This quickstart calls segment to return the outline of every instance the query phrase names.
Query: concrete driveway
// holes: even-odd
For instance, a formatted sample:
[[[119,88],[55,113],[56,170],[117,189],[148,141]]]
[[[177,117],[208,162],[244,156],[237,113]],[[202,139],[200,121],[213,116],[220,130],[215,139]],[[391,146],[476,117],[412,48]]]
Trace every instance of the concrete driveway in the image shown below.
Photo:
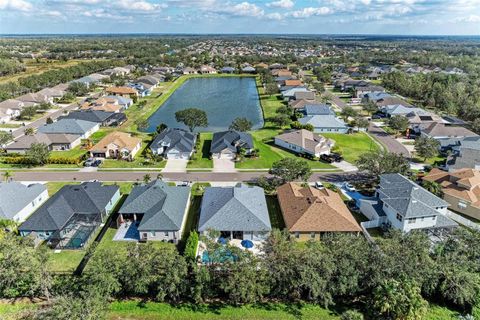
[[[371,135],[386,147],[389,152],[391,152],[403,155],[405,157],[410,158],[410,153],[404,145],[398,141],[392,136],[390,135],[381,128],[372,123],[371,123],[368,130],[369,134]]]
[[[187,164],[188,164],[188,160],[182,159],[168,159],[165,168],[161,171],[164,172],[186,172]]]
[[[213,172],[236,172],[234,161],[230,159],[223,159],[213,158]]]
[[[345,172],[353,172],[358,171],[358,168],[352,164],[346,161],[342,161],[340,162],[335,162],[330,165],[332,165],[336,167]]]

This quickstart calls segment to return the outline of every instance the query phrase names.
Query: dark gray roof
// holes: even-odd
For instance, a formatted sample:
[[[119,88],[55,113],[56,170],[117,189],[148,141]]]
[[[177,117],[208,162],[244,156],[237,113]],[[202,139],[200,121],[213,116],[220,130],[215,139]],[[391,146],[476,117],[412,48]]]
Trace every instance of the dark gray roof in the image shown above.
[[[50,198],[23,223],[19,228],[20,231],[52,231],[61,230],[75,213],[90,215],[95,215],[99,213],[104,212],[107,205],[118,191],[119,187],[114,185],[104,186],[98,182],[86,182],[79,185],[67,185],[63,187],[54,195]]]
[[[206,188],[202,201],[198,231],[206,231],[210,229],[221,231],[271,231],[271,226],[263,188],[242,185],[226,188],[216,187]]]
[[[180,152],[192,152],[195,144],[195,135],[187,130],[175,128],[167,128],[157,135],[152,143],[150,147],[153,149],[154,148],[166,147],[165,153],[172,149],[176,149]]]
[[[385,203],[406,218],[414,217],[433,216],[440,214],[436,209],[438,207],[446,207],[450,205],[447,202],[424,189],[412,181],[399,174],[384,174],[380,176],[380,184],[377,190],[380,200]]]
[[[223,150],[228,149],[233,152],[237,152],[237,148],[243,147],[241,148],[251,149],[254,147],[252,138],[249,133],[234,131],[226,131],[222,132],[217,132],[213,134],[212,142],[210,150],[211,153],[218,153]]]
[[[83,135],[84,134],[95,127],[98,124],[94,122],[72,119],[61,119],[59,121],[39,127],[38,131],[42,133],[63,133]]]
[[[12,181],[7,183],[0,183],[0,219],[13,219],[16,214],[18,213],[44,192],[47,188],[41,184],[37,184],[25,185],[21,183]]]
[[[177,231],[181,229],[184,218],[186,208],[189,202],[190,188],[184,187],[170,186],[160,180],[156,180],[146,185],[135,186],[118,213],[123,214],[132,213],[144,215],[139,225],[138,230],[143,231]]]
[[[113,112],[108,112],[96,110],[85,110],[83,111],[74,111],[69,113],[68,115],[59,117],[59,120],[64,119],[73,119],[87,121],[91,122],[102,123],[108,119],[114,116],[116,114]]]
[[[477,169],[480,165],[480,149],[468,148],[460,147],[460,150],[458,154],[454,154],[448,157],[447,161],[448,169],[451,170],[457,169],[470,168]]]

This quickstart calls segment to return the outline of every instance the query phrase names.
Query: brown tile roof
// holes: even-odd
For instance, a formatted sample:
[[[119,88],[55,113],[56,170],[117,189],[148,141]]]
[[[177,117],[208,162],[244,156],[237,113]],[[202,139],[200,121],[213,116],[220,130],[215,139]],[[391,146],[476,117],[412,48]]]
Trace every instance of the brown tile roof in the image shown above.
[[[361,228],[344,203],[339,194],[330,190],[326,189],[319,190],[311,187],[303,187],[298,184],[292,183],[287,183],[277,189],[278,198],[287,229],[291,232],[360,232]]]
[[[109,93],[116,94],[131,94],[135,95],[138,94],[137,90],[133,88],[129,87],[110,87],[105,90]]]
[[[442,188],[443,193],[470,202],[473,206],[480,207],[480,171],[473,169],[462,169],[451,172],[447,172],[436,168],[433,168],[430,172],[423,180],[437,182]]]
[[[396,97],[386,97],[377,101],[376,104],[379,107],[381,107],[389,105],[402,105],[406,107],[412,107],[412,105],[404,100],[400,98]]]
[[[93,152],[105,152],[110,144],[114,144],[120,149],[126,149],[131,151],[137,147],[142,140],[138,138],[132,137],[130,134],[122,132],[112,132],[99,141],[91,150]]]
[[[295,109],[300,109],[304,107],[306,105],[310,104],[314,104],[317,102],[314,100],[301,99],[299,100],[293,100],[289,102],[289,106]]]
[[[285,80],[285,86],[301,86],[303,84],[301,80],[298,80],[294,79],[292,80]]]

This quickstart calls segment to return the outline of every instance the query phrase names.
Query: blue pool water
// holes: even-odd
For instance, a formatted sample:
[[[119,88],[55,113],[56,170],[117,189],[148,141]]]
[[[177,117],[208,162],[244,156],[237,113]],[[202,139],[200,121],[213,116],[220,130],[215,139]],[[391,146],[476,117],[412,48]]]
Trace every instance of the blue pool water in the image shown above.
[[[223,77],[218,78],[193,78],[188,80],[170,96],[168,100],[149,118],[149,126],[146,132],[154,132],[156,128],[160,123],[164,123],[169,127],[187,128],[182,124],[175,121],[175,112],[188,108],[196,108],[204,110],[207,113],[209,125],[207,128],[198,128],[194,131],[213,132],[227,130],[232,121],[238,117],[244,117],[250,120],[253,125],[253,129],[258,129],[263,127],[263,117],[257,89],[255,79],[248,77]]]

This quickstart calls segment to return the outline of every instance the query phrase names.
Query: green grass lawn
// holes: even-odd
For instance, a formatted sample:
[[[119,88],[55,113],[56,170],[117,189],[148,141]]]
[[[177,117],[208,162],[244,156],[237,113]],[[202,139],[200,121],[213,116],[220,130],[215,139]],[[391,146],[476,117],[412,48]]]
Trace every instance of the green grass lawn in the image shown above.
[[[276,228],[281,230],[285,228],[285,224],[277,197],[272,195],[266,195],[267,209],[268,207],[269,216],[272,228]]]
[[[98,245],[96,250],[113,250],[119,253],[126,249],[129,243],[133,243],[129,241],[113,241],[113,238],[118,229],[110,227],[106,232]],[[158,241],[150,241],[149,243],[153,244],[153,246],[160,247],[165,247],[174,249],[175,245],[171,243],[164,242]]]
[[[304,305],[273,303],[255,305],[239,307],[216,305],[207,306],[197,305],[171,305],[163,303],[157,303],[149,302],[142,304],[134,301],[116,302],[111,304],[108,319],[112,320],[122,319],[137,320],[135,319],[154,320],[178,320],[187,319],[206,320],[214,319],[233,320],[240,319],[244,320],[263,319],[287,320],[288,319],[311,319],[334,320],[341,318],[330,311],[314,305]]]
[[[50,155],[50,158],[63,158],[76,159],[82,156],[88,152],[79,146],[72,149],[65,151],[52,151]]]
[[[187,165],[187,168],[213,168],[213,162],[210,158],[210,149],[213,133],[203,132],[199,136],[199,145],[197,150],[193,156],[194,160],[190,160]]]
[[[236,168],[243,169],[269,169],[274,162],[286,157],[290,157],[292,158],[299,157],[294,153],[280,148],[274,145],[273,141],[273,137],[279,134],[282,131],[279,129],[262,129],[252,133],[255,148],[259,148],[259,157],[255,158],[247,158],[240,162],[236,162]],[[305,159],[309,164],[312,169],[336,169],[332,165],[319,161]]]
[[[166,164],[166,160],[158,162],[153,161],[145,158],[142,154],[144,149],[147,148],[148,142],[150,138],[148,135],[140,136],[143,140],[141,149],[139,150],[134,159],[134,161],[119,160],[113,159],[105,159],[99,169],[116,168],[140,168],[144,167],[149,168],[164,168]]]
[[[53,250],[49,252],[48,269],[53,272],[73,272],[77,268],[84,256],[86,252],[85,250],[62,250],[58,253],[55,253]]]
[[[360,133],[346,134],[322,133],[322,135],[335,141],[335,145],[339,150],[342,154],[344,158],[347,162],[354,163],[359,157],[362,154],[369,151],[375,151],[379,150],[379,147],[373,139],[365,133],[359,132]]]

